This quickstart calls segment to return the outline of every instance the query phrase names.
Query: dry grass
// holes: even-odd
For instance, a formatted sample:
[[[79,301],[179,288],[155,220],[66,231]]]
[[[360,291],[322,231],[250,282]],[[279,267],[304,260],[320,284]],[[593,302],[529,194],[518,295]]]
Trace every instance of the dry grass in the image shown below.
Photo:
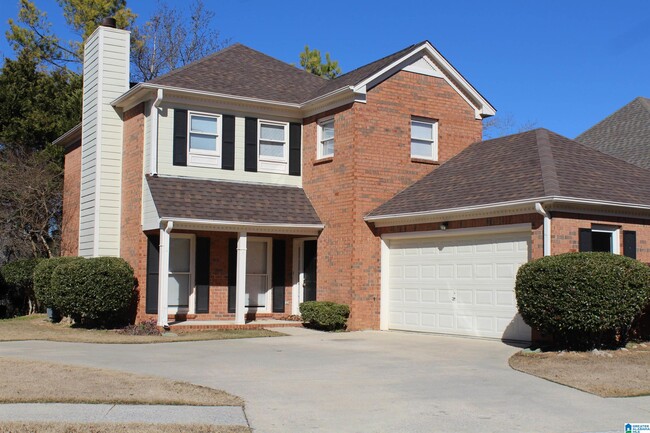
[[[623,350],[591,352],[572,352],[518,353],[510,357],[509,364],[513,369],[597,395],[603,397],[630,397],[650,394],[650,343],[628,345],[628,350]]]
[[[25,316],[11,319],[0,320],[0,341],[48,340],[52,341],[113,344],[154,343],[232,339],[281,336],[285,334],[268,330],[219,330],[176,332],[177,336],[139,336],[118,334],[115,330],[104,330],[88,329],[71,327],[69,323],[63,323],[54,324],[49,321],[46,316],[40,315]]]
[[[156,377],[138,375],[116,371],[10,358],[0,358],[0,403],[47,403],[51,402],[64,403],[156,404],[173,405],[228,406],[243,406],[243,400],[226,392],[183,382],[179,382]]]
[[[188,433],[252,433],[250,428],[242,426],[220,426],[189,424],[179,425],[128,423],[55,423],[33,422],[2,422],[0,425],[0,433],[31,433],[35,432],[44,433],[175,433],[179,432]]]

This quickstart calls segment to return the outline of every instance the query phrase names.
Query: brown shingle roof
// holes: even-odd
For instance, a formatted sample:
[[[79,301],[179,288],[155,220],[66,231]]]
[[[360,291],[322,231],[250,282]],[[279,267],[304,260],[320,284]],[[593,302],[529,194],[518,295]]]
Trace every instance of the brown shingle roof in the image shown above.
[[[650,205],[650,172],[608,155],[545,129],[538,129],[523,133],[472,144],[462,152],[389,200],[370,213],[370,217],[439,211],[458,208],[548,197],[562,197],[643,205]]]
[[[643,168],[650,169],[650,99],[639,97],[631,102],[578,136],[575,140],[608,154]]]
[[[390,55],[330,80],[325,79],[288,64],[241,44],[235,44],[195,62],[149,81],[153,84],[260,99],[292,103],[302,103],[336,90],[356,84],[373,75],[425,42],[410,46]]]
[[[293,103],[299,103],[305,100],[305,96],[313,93],[328,81],[262,53],[240,44],[234,44],[220,51],[150,81],[155,84],[253,98]]]
[[[236,223],[320,225],[321,222],[302,188],[261,184],[217,181],[186,178],[154,176],[147,175],[146,179],[160,218],[175,218],[218,221]]]

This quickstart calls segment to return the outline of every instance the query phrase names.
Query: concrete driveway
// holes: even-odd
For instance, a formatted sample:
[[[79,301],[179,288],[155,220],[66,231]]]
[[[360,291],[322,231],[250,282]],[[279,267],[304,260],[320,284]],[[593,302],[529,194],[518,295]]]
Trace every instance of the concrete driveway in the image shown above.
[[[245,398],[248,420],[256,432],[478,432],[622,432],[625,422],[650,422],[650,397],[622,399],[604,399],[511,370],[507,364],[508,357],[518,349],[499,342],[431,335],[391,332],[364,332],[329,334],[294,328],[290,337],[221,341],[140,345],[98,345],[73,343],[29,342],[0,343],[0,356],[15,356],[157,375],[222,389]]]

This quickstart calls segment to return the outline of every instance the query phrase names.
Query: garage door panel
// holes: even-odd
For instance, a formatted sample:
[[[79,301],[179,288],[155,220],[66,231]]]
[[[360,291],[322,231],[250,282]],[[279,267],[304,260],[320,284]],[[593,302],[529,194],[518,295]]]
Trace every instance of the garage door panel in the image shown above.
[[[530,340],[530,330],[517,315],[514,291],[514,281],[518,267],[528,261],[529,233],[511,233],[470,237],[398,240],[390,243],[390,273],[388,277],[389,292],[390,328],[488,337]]]

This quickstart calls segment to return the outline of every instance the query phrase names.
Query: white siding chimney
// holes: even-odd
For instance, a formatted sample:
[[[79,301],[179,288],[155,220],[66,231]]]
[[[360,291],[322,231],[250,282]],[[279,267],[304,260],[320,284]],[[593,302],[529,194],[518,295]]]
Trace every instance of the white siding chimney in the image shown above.
[[[105,26],[112,24],[108,20],[88,38],[84,48],[83,81],[82,144],[79,248],[79,255],[85,257],[108,256],[119,256],[120,244],[122,146],[123,128],[121,117],[109,103],[129,90],[129,54],[130,32]]]

